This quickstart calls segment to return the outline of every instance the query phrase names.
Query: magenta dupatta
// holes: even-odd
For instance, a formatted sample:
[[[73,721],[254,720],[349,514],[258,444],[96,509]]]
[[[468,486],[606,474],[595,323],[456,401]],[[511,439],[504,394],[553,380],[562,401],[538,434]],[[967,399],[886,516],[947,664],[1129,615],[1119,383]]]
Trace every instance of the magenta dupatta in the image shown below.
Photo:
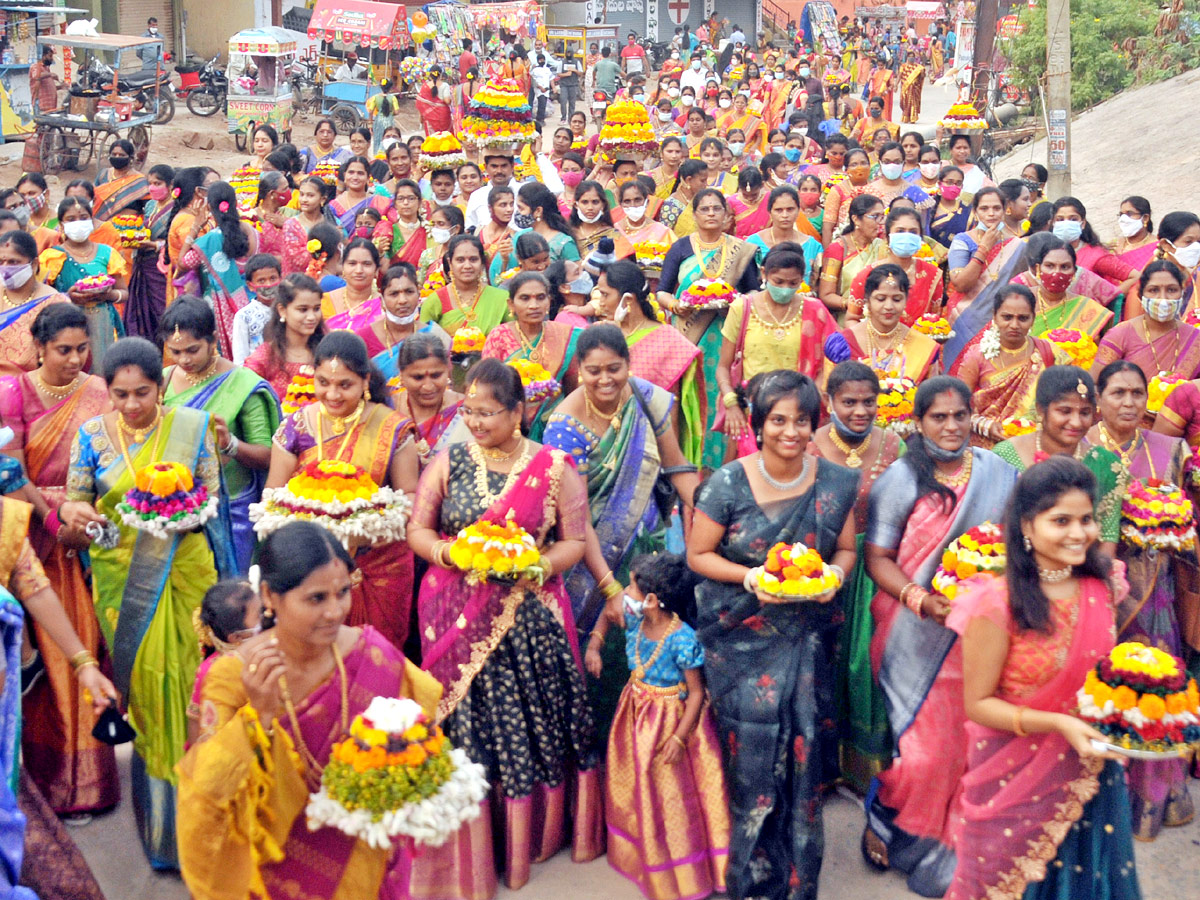
[[[1059,734],[1034,734],[1022,737],[967,721],[968,769],[963,778],[963,828],[954,880],[946,896],[948,900],[973,900],[996,895],[1020,897],[1028,883],[1041,881],[1074,823],[1082,816],[1085,804],[1098,792],[1103,759],[1083,760]],[[1114,615],[1108,586],[1097,578],[1081,579],[1078,616],[1064,665],[1034,693],[1013,701],[1037,710],[1070,713],[1089,669],[1114,646]],[[958,596],[946,625],[962,635],[973,618],[983,616],[1009,631],[1012,627],[1005,578],[984,579]]]

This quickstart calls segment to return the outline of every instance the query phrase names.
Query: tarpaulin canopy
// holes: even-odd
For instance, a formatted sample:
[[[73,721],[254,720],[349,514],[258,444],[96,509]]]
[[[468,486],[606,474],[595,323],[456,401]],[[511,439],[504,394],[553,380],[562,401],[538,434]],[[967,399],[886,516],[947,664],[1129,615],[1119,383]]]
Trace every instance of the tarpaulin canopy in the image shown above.
[[[941,3],[936,0],[907,0],[906,7],[907,15],[914,19],[937,19],[943,17],[943,7]]]
[[[386,50],[409,44],[410,38],[407,23],[407,7],[401,4],[371,2],[367,0],[318,0],[308,26],[309,38]]]

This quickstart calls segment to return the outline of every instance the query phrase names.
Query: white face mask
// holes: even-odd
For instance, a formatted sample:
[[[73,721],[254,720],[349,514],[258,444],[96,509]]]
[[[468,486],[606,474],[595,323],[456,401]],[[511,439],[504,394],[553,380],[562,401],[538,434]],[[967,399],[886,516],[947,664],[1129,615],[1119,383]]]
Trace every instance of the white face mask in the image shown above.
[[[668,96],[674,98],[679,96],[680,92],[679,88],[673,87],[667,89]]]
[[[603,210],[600,210],[590,217],[577,210],[577,213],[581,221],[588,224],[594,224],[602,218],[603,214]]]
[[[727,109],[731,107],[732,101],[728,99],[720,99],[718,102],[719,107],[723,109]]]
[[[644,218],[649,205],[644,203],[637,206],[631,207],[627,207],[625,210],[626,217],[632,222],[639,222]]]
[[[672,115],[670,111],[659,111],[658,116],[659,120],[664,123],[669,123],[673,119]]]
[[[8,289],[19,289],[29,281],[33,274],[33,267],[31,262],[23,265],[13,266],[0,266],[0,272],[4,285]]]
[[[928,163],[921,163],[919,167],[922,177],[928,181],[934,181],[938,176],[941,167],[940,163],[934,162]]]
[[[1189,270],[1194,269],[1200,262],[1200,242],[1195,242],[1185,247],[1177,249],[1172,242],[1173,254],[1176,261],[1182,266]]]
[[[1182,306],[1182,298],[1143,298],[1143,305],[1146,313],[1152,320],[1162,323],[1171,322],[1177,317]]]
[[[411,324],[417,319],[420,310],[419,307],[415,308],[411,314],[407,316],[399,316],[391,312],[384,305],[383,311],[387,320],[393,324],[402,326]]]
[[[87,240],[93,232],[94,226],[92,219],[79,220],[68,222],[63,224],[63,228],[64,234],[68,240],[81,243]]]
[[[450,240],[451,232],[449,228],[439,227],[431,227],[431,237],[435,244],[444,244]]]
[[[903,171],[903,167],[902,163],[893,163],[889,164],[880,164],[880,172],[884,178],[890,180],[895,180],[901,177]]]
[[[618,303],[613,315],[614,322],[619,325],[628,317],[629,311],[628,306],[623,297]]]
[[[1141,217],[1130,216],[1126,214],[1121,214],[1118,219],[1118,229],[1124,237],[1130,238],[1137,234],[1143,227],[1143,223]]]

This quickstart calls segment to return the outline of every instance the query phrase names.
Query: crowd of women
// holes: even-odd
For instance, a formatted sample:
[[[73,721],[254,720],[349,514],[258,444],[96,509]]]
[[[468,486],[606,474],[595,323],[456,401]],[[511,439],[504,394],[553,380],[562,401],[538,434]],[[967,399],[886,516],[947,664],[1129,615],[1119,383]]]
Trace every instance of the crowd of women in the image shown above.
[[[43,898],[87,893],[84,864],[37,866],[45,848],[73,849],[57,818],[82,819],[121,803],[113,748],[92,734],[98,716],[126,712],[134,734],[131,801],[145,853],[156,868],[181,868],[192,896],[439,897],[485,900],[569,843],[578,862],[603,854],[649,898],[816,897],[823,853],[822,798],[839,782],[866,795],[863,860],[900,871],[920,896],[1140,897],[1131,843],[1193,818],[1186,761],[1119,763],[1089,743],[1098,734],[1071,713],[1087,669],[1118,640],[1136,639],[1194,659],[1195,561],[1149,553],[1121,538],[1120,501],[1133,479],[1162,479],[1191,489],[1193,447],[1200,442],[1200,380],[1184,383],[1152,414],[1147,389],[1160,372],[1200,377],[1195,282],[1200,266],[1200,217],[1184,211],[1153,217],[1140,196],[1110,211],[1121,239],[1102,245],[1080,199],[1043,197],[1044,168],[993,186],[960,136],[941,149],[881,126],[865,148],[837,133],[819,142],[804,111],[789,130],[755,130],[748,89],[711,115],[667,78],[654,98],[661,149],[652,161],[604,160],[574,117],[532,163],[493,153],[453,170],[423,170],[416,138],[357,131],[339,148],[333,123],[319,122],[312,145],[298,150],[262,126],[251,144],[260,185],[250,204],[209,168],[130,167],[133,148],[117,140],[98,182],[72,181],[55,209],[36,173],[0,196],[3,467],[0,615],[9,673],[23,672],[25,729],[7,728],[5,812],[29,818],[25,878]],[[416,698],[491,779],[485,811],[440,848],[379,850],[304,821],[305,798],[349,720],[379,694]],[[317,526],[300,521],[258,541],[250,506],[311,461],[349,462],[414,502],[405,540],[348,549]],[[164,461],[183,464],[220,504],[220,514],[192,533],[158,536],[131,526],[117,509],[141,468]],[[472,580],[449,559],[447,542],[471,523],[509,519],[537,538],[546,577],[514,584]],[[836,570],[840,586],[817,603],[765,603],[756,576],[775,542],[804,542]],[[948,543],[984,521],[1004,527],[1009,571],[960,593],[953,606],[931,584]],[[887,429],[876,423],[881,381],[899,377],[915,385],[911,421]],[[1099,341],[1091,372],[1073,365],[1046,333],[1068,327]],[[561,385],[557,395],[527,403],[516,361],[536,362]],[[684,295],[704,281],[726,283],[737,296],[727,309],[689,310]],[[943,344],[914,326],[927,314],[945,315],[955,331]],[[482,352],[453,345],[464,328],[483,332]],[[6,681],[4,722],[18,721],[18,696]],[[139,215],[147,232],[133,241],[119,223]],[[1010,438],[1009,424],[1028,417],[1036,430]],[[669,244],[660,261],[634,248]]]

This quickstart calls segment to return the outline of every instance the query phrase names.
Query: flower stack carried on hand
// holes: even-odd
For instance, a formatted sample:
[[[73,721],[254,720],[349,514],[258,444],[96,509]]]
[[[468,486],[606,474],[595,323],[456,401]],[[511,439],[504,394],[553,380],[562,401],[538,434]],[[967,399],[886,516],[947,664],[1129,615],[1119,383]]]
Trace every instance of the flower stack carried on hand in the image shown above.
[[[455,331],[452,340],[451,351],[452,355],[460,356],[481,354],[486,340],[485,336],[481,329],[471,325],[462,325]]]
[[[514,80],[502,79],[489,82],[470,99],[467,112],[462,123],[463,133],[469,142],[482,149],[507,150],[515,154],[522,144],[532,143],[536,138],[532,109],[528,102],[527,95]]]
[[[331,161],[324,161],[316,164],[310,175],[320,178],[328,185],[335,185],[338,179],[339,165]]]
[[[110,221],[120,236],[121,247],[125,249],[139,249],[141,244],[150,240],[150,231],[145,226],[144,216],[136,213],[124,212],[113,217]]]
[[[519,359],[509,364],[517,370],[521,377],[525,395],[525,402],[535,404],[557,396],[561,390],[561,385],[550,372],[536,362],[526,359]]]
[[[485,520],[474,523],[460,531],[448,549],[450,560],[460,569],[468,573],[466,581],[477,584],[489,579],[514,582],[523,577],[540,582],[545,574],[541,564],[541,554],[533,537],[515,522],[510,512],[504,523],[500,524]]]
[[[1048,340],[1069,357],[1069,363],[1089,371],[1098,349],[1096,342],[1087,334],[1075,329],[1058,328],[1042,334],[1041,337]]]
[[[191,472],[182,463],[161,461],[149,464],[137,470],[134,477],[134,485],[117,505],[116,510],[126,525],[164,539],[172,534],[192,531],[216,516],[218,512],[218,497],[210,496],[204,483],[195,484]]]
[[[933,590],[952,602],[965,580],[979,575],[1003,575],[1006,565],[1006,548],[1001,527],[991,522],[986,522],[972,528],[951,542],[943,553],[941,562],[932,580]]]
[[[1149,412],[1156,414],[1160,411],[1167,397],[1179,386],[1189,380],[1183,376],[1171,374],[1164,372],[1160,372],[1150,379],[1148,387],[1147,408]]]
[[[89,294],[101,294],[111,289],[115,284],[115,279],[110,275],[103,273],[100,274],[90,275],[80,279],[73,285],[72,289],[81,292]]]
[[[768,552],[766,563],[757,579],[756,587],[773,602],[782,603],[809,601],[835,590],[841,585],[841,579],[836,571],[824,562],[818,552],[800,543],[789,544],[781,542],[773,546]]]
[[[666,254],[670,247],[669,242],[641,241],[633,245],[636,261],[646,275],[660,275]]]
[[[939,343],[945,343],[955,335],[947,319],[935,313],[926,313],[918,318],[912,325],[913,330],[929,337]]]
[[[640,162],[648,155],[658,152],[659,144],[650,122],[647,107],[641,103],[627,100],[619,100],[610,104],[606,110],[605,121],[599,133],[599,146],[611,160],[628,159]]]
[[[424,139],[422,143],[419,158],[420,165],[429,172],[445,169],[454,170],[468,162],[459,139],[449,132],[435,132]]]
[[[736,297],[733,287],[724,281],[701,278],[692,283],[681,295],[676,302],[676,311],[685,315],[691,312],[726,309]]]
[[[437,847],[446,843],[464,823],[477,817],[489,789],[485,767],[471,762],[464,750],[452,747],[439,726],[432,723],[413,699],[374,697],[365,712],[355,717],[344,740],[334,745],[321,776],[321,787],[311,794],[305,811],[310,831],[330,826],[379,850],[389,850],[395,837],[407,837],[417,845]]]
[[[1003,434],[1006,439],[1035,432],[1037,430],[1038,424],[1035,420],[1019,416],[1005,419],[1003,423]]]
[[[954,103],[937,125],[949,130],[986,130],[988,126],[986,120],[982,118],[976,108],[969,102]]]
[[[237,204],[240,212],[245,213],[257,206],[257,197],[261,172],[258,167],[248,165],[237,169],[229,179],[229,183],[234,189],[237,196]]]
[[[879,427],[891,430],[903,438],[912,433],[915,428],[911,419],[914,408],[916,385],[913,379],[903,376],[892,376],[881,379],[877,410],[876,423]]]
[[[1135,642],[1120,643],[1090,671],[1077,696],[1080,717],[1110,738],[1107,743],[1092,741],[1098,749],[1112,749],[1130,756],[1149,759],[1185,756],[1200,743],[1200,694],[1195,680],[1190,678],[1181,660],[1164,651]]]
[[[1154,551],[1177,551],[1194,549],[1196,541],[1192,503],[1177,485],[1159,479],[1138,480],[1131,481],[1126,490],[1121,512],[1121,536],[1131,546]]]
[[[296,412],[315,401],[315,392],[314,371],[312,366],[304,365],[289,383],[281,402],[282,411],[285,416]]]
[[[283,488],[264,488],[261,502],[250,505],[250,517],[260,538],[264,538],[289,522],[299,519],[312,521],[328,530],[348,547],[354,542],[372,545],[404,539],[411,503],[405,493],[378,486],[362,467],[338,460],[320,460],[301,467]]]

